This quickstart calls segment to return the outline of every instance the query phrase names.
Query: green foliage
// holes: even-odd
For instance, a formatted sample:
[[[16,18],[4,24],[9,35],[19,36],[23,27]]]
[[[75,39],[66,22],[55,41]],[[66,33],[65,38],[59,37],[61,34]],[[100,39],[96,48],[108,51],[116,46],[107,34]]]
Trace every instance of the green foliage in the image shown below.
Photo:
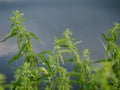
[[[107,56],[106,54],[106,58],[108,58],[112,60],[111,65],[112,63],[111,67],[116,77],[118,82],[116,83],[117,89],[120,89],[120,81],[119,83],[120,79],[120,47],[118,43],[118,37],[120,33],[120,24],[116,23],[114,23],[114,27],[109,30],[106,34],[103,34],[104,38],[106,42],[106,48],[107,46],[106,52]]]
[[[5,82],[6,77],[2,74],[0,74],[0,90],[5,90],[5,87],[4,89],[3,85]]]
[[[39,42],[42,42],[38,37],[31,32],[27,31],[25,27],[23,21],[26,19],[22,17],[24,15],[17,10],[13,12],[13,17],[10,18],[11,26],[11,30],[1,42],[3,42],[13,37],[17,38],[18,49],[18,53],[13,56],[8,62],[8,64],[10,64],[14,62],[18,62],[18,60],[22,60],[22,62],[21,66],[16,67],[14,73],[14,80],[12,80],[10,84],[4,84],[5,78],[0,73],[0,90],[4,90],[4,88],[8,88],[11,90],[72,90],[74,89],[74,85],[78,85],[79,90],[120,90],[120,48],[118,43],[118,38],[117,38],[120,33],[120,24],[116,23],[114,23],[114,27],[109,30],[104,34],[102,34],[105,41],[100,40],[106,52],[106,55],[104,59],[95,61],[93,64],[91,60],[89,50],[87,49],[81,50],[82,54],[80,57],[80,52],[76,46],[76,45],[80,43],[80,41],[74,41],[76,40],[72,38],[72,32],[68,29],[66,29],[63,33],[60,38],[54,36],[54,45],[52,50],[48,50],[35,54],[32,47],[31,38],[33,38]],[[72,66],[70,70],[66,69],[66,64],[70,64]],[[97,63],[100,65],[96,67],[94,65]]]

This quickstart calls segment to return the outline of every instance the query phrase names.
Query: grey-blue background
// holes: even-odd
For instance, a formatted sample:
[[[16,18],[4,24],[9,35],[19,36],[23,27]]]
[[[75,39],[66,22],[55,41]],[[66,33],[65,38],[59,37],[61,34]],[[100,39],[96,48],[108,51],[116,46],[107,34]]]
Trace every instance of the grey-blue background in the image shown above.
[[[112,27],[114,21],[115,22],[120,22],[120,0],[0,0],[0,39],[4,39],[3,38],[10,30],[10,24],[8,20],[12,15],[12,13],[15,9],[19,10],[25,14],[24,17],[26,17],[28,21],[25,21],[26,29],[33,32],[34,33],[45,43],[45,45],[41,45],[34,41],[33,40],[33,44],[35,52],[39,52],[47,49],[52,48],[53,42],[53,35],[55,35],[59,37],[62,32],[67,28],[68,28],[73,32],[73,36],[78,40],[82,40],[82,43],[77,47],[81,50],[84,48],[89,48],[90,52],[90,56],[92,60],[100,59],[104,57],[104,50],[98,38],[102,38],[101,33],[105,32],[110,28]],[[6,42],[0,44],[0,73],[4,73],[7,77],[8,82],[12,79],[12,72],[9,66],[6,66],[6,64],[9,59],[13,54],[17,52],[17,46],[15,40],[16,39],[11,39]]]

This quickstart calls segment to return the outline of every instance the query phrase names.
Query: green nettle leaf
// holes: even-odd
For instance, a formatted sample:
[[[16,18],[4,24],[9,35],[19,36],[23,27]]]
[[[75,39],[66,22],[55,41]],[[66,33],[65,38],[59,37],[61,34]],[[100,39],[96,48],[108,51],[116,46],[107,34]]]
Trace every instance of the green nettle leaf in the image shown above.
[[[15,36],[16,35],[18,34],[16,33],[10,33],[1,41],[0,42],[3,42],[10,38]]]
[[[80,44],[82,41],[78,41],[73,44],[75,45]]]
[[[106,51],[107,49],[107,47],[104,42],[100,39],[99,40],[103,46]]]
[[[10,64],[19,58],[18,54],[14,55],[8,62],[8,64]]]
[[[71,53],[72,51],[68,49],[64,49],[59,51],[61,53]]]
[[[43,63],[44,63],[47,68],[49,72],[52,72],[51,66],[50,65],[48,61],[49,60],[44,59],[46,58],[40,54],[38,54],[38,56],[42,62]]]
[[[41,82],[43,83],[45,79],[49,78],[51,76],[49,74],[45,74],[41,76],[37,79],[39,80],[35,80]],[[39,90],[38,88],[37,90]]]
[[[66,59],[65,62],[74,62],[74,59],[72,58],[70,59]]]
[[[80,73],[76,72],[70,72],[66,74],[68,75],[66,76],[71,76],[69,77],[74,76],[80,76]]]
[[[111,62],[113,60],[111,59],[103,59],[95,61],[92,63],[98,63],[107,62]]]
[[[103,32],[102,35],[106,41],[110,41],[109,40],[107,36],[107,34],[106,36]]]
[[[20,48],[18,54],[18,56],[21,56],[23,51],[24,51],[25,45],[24,43]]]
[[[48,54],[50,54],[48,55],[52,54],[52,50],[46,50],[42,52],[40,52],[41,55]]]
[[[21,47],[18,54],[14,55],[8,62],[8,64],[9,64],[16,60],[20,58],[25,47],[25,44],[22,46]]]
[[[31,32],[28,33],[34,38],[34,39],[43,44],[43,43],[36,35]]]
[[[39,72],[44,74],[48,74],[48,71],[43,67],[42,67],[38,68],[38,70]]]
[[[55,36],[54,37],[56,47],[58,44],[58,46],[64,43],[66,40],[65,38],[59,39]]]
[[[60,47],[68,48],[70,46],[68,45],[63,44],[59,46],[62,46]]]
[[[64,63],[63,56],[59,53],[59,57],[62,63],[63,65]]]

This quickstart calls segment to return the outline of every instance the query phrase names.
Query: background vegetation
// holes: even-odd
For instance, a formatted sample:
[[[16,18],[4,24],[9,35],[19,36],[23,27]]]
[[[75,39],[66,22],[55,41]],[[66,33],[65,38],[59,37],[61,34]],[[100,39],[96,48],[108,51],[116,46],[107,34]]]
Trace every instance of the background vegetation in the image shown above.
[[[100,40],[106,52],[105,51],[105,56],[103,60],[92,61],[89,56],[89,50],[85,49],[81,51],[80,52],[76,46],[76,45],[80,43],[80,41],[75,41],[75,39],[71,37],[72,33],[69,29],[66,29],[63,33],[60,38],[54,36],[54,45],[52,50],[47,50],[36,54],[33,50],[31,40],[33,38],[38,41],[38,42],[43,43],[38,37],[31,32],[27,31],[25,27],[23,21],[26,19],[22,17],[24,15],[17,10],[13,12],[13,17],[10,18],[11,26],[11,30],[1,42],[1,43],[4,42],[10,38],[13,37],[17,39],[18,49],[18,53],[13,56],[9,61],[8,64],[10,64],[14,62],[22,62],[21,66],[14,67],[14,80],[12,80],[10,84],[6,84],[4,75],[0,74],[0,90],[5,90],[3,89],[8,88],[10,90],[73,90],[76,84],[79,89],[80,90],[120,90],[120,49],[119,44],[118,37],[120,33],[120,24],[114,22],[114,26],[109,30],[105,33],[102,34],[104,39],[104,41]],[[65,67],[67,63],[72,65],[70,71],[69,69]],[[80,57],[79,53],[82,52],[81,56]],[[97,62],[97,68],[95,65]]]

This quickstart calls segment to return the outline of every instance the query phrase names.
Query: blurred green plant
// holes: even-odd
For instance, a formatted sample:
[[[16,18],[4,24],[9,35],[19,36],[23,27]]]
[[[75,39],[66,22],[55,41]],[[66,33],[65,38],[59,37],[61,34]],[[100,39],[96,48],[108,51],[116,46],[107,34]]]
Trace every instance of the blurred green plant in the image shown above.
[[[8,88],[11,90],[72,90],[74,89],[74,85],[77,85],[80,90],[120,90],[120,49],[118,41],[118,38],[117,38],[120,33],[120,24],[116,23],[114,23],[114,25],[107,33],[103,34],[104,42],[100,40],[106,52],[105,58],[102,60],[98,60],[93,63],[91,59],[90,58],[90,54],[88,49],[81,50],[82,54],[80,57],[79,50],[76,45],[80,43],[82,41],[75,41],[75,40],[72,36],[72,32],[68,29],[65,30],[60,38],[54,36],[54,45],[52,50],[48,50],[35,54],[32,47],[31,39],[33,38],[39,42],[43,43],[42,42],[38,37],[31,32],[27,31],[23,22],[26,18],[23,18],[23,14],[17,10],[13,12],[13,16],[9,19],[11,23],[11,30],[1,42],[4,42],[12,37],[18,38],[17,39],[18,49],[18,53],[13,56],[8,62],[8,64],[10,64],[14,62],[19,62],[19,60],[23,60],[21,66],[19,66],[15,67],[14,76],[14,80],[12,80],[10,84],[4,84],[5,79],[3,75],[0,74],[0,90],[4,90],[4,88]],[[66,64],[70,64],[71,65],[71,69],[66,68]],[[100,66],[94,66],[97,62]]]
[[[12,37],[16,36],[17,38],[18,49],[18,53],[11,58],[8,63],[9,64],[15,61],[21,59],[19,58],[24,58],[23,63],[22,61],[22,66],[16,68],[15,77],[14,75],[15,80],[13,81],[12,82],[12,86],[11,84],[12,88],[10,89],[15,90],[37,90],[38,86],[38,80],[40,76],[39,67],[36,67],[37,64],[38,66],[38,61],[37,57],[34,53],[32,48],[31,39],[32,38],[37,39],[35,40],[40,41],[37,36],[36,36],[31,32],[27,31],[25,27],[23,22],[25,19],[23,17],[24,14],[21,13],[17,10],[13,12],[13,18],[12,16],[9,20],[11,21],[11,31],[7,34],[9,35],[6,35],[5,39],[4,39],[0,42],[3,42]]]
[[[5,82],[6,78],[3,74],[0,74],[0,90],[5,90],[4,86],[3,85],[6,81]]]

